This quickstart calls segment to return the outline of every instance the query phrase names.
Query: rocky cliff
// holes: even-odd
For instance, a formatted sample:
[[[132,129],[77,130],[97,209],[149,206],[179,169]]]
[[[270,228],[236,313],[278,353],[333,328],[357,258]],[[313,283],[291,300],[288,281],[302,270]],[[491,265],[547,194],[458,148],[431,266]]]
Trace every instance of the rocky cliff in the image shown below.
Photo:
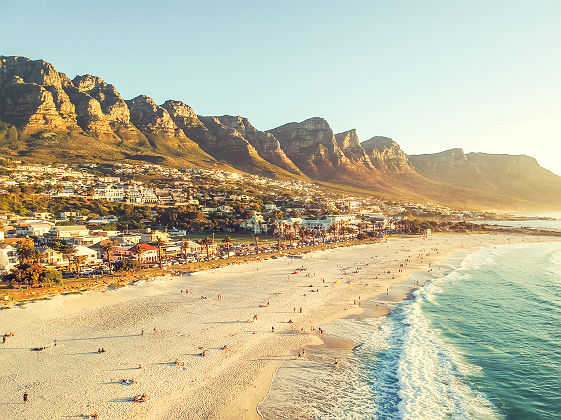
[[[303,173],[313,178],[330,179],[335,175],[337,171],[343,170],[350,166],[350,162],[337,143],[334,134],[326,120],[316,117],[298,123],[294,122],[286,124],[268,131],[278,140],[287,157],[298,166]]]
[[[235,116],[223,115],[225,116],[215,117],[218,122],[223,126],[233,130],[246,140],[264,160],[285,170],[298,175],[302,174],[296,166],[286,155],[280,145],[279,141],[270,133],[257,130],[246,118],[239,116]]]
[[[42,60],[33,61],[24,57],[8,57],[0,56],[0,120],[21,126],[24,132],[33,132],[44,127],[52,129],[63,129],[76,125],[77,116],[75,108],[65,90],[73,83],[62,73],[58,73],[53,65]]]
[[[370,159],[366,152],[361,145],[357,134],[355,129],[351,129],[351,130],[341,133],[335,135],[336,142],[343,153],[350,161],[366,166],[368,168],[372,168],[372,164]]]
[[[398,144],[390,138],[381,136],[376,136],[365,141],[360,144],[365,151],[373,166],[383,171],[397,173],[414,173],[415,171],[410,164],[407,155],[403,152]]]
[[[441,183],[473,189],[477,195],[482,192],[498,194],[511,197],[514,204],[519,201],[561,203],[561,178],[540,166],[534,158],[522,155],[512,155],[473,153],[465,154],[462,149],[452,149],[442,152],[433,154],[413,155],[409,157],[415,169],[424,176]]]

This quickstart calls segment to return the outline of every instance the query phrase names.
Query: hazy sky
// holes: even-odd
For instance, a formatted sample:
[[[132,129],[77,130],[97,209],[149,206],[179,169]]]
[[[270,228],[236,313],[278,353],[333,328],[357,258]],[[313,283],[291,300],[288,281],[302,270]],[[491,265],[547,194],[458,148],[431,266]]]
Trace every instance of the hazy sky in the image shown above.
[[[203,115],[233,114],[246,116],[261,131],[288,122],[319,116],[326,118],[335,132],[356,128],[362,141],[379,134],[394,138],[409,154],[436,152],[457,146],[469,151],[531,154],[545,167],[561,175],[561,0],[496,1],[492,0],[334,1],[243,1],[70,1],[1,1],[0,54],[46,59],[69,76],[88,73],[98,75],[116,87],[126,99],[145,93],[160,103],[167,99],[183,100]]]

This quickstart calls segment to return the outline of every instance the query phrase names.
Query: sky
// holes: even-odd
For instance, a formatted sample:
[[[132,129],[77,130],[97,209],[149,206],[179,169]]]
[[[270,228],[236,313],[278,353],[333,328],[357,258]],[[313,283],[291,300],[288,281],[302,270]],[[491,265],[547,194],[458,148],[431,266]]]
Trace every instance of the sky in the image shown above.
[[[0,55],[16,55],[49,61],[70,77],[92,73],[113,84],[126,100],[144,93],[161,103],[168,99],[182,100],[202,115],[244,115],[257,129],[266,130],[288,122],[319,116],[325,118],[336,133],[355,128],[362,142],[377,134],[392,137],[407,154],[431,153],[459,147],[468,152],[523,154],[534,156],[541,165],[561,175],[561,0],[399,0],[335,1],[325,0],[241,1],[118,1],[49,1],[29,0],[25,2],[5,1],[0,8]]]

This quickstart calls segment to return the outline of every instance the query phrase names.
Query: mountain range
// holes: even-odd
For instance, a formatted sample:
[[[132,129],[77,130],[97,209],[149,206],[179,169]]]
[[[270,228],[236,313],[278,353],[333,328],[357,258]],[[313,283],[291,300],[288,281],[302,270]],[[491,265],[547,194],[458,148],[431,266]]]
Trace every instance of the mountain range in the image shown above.
[[[561,178],[543,168],[532,157],[475,153],[465,154],[460,148],[434,154],[406,155],[395,141],[387,137],[377,136],[361,142],[354,129],[335,134],[325,119],[316,117],[300,122],[291,122],[266,131],[257,130],[247,118],[239,116],[200,116],[188,104],[171,99],[159,105],[150,97],[141,95],[129,100],[124,100],[115,87],[96,76],[86,75],[69,78],[46,61],[12,56],[0,56],[0,154],[5,157],[44,162],[125,161],[144,161],[182,167],[218,168],[234,170],[280,179],[307,180],[341,190],[390,196],[395,198],[431,201],[465,208],[551,210],[561,208]]]

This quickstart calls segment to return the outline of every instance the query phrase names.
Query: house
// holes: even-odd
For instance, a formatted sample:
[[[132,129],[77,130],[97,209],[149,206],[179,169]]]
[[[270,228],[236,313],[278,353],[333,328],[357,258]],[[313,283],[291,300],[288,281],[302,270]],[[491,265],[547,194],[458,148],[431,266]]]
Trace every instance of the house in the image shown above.
[[[302,223],[302,224],[305,228],[309,230],[324,231],[328,231],[329,229],[333,224],[330,220],[324,219],[304,219]]]
[[[153,242],[157,241],[158,238],[164,241],[170,241],[170,239],[168,233],[166,232],[161,231],[157,230],[152,231],[149,227],[145,230],[140,232],[141,238],[141,242]]]
[[[184,252],[188,254],[192,254],[201,252],[204,246],[196,242],[189,240],[183,240],[182,243],[182,247],[184,248]]]
[[[73,243],[76,245],[80,245],[87,246],[89,247],[102,241],[105,239],[104,237],[97,235],[93,236],[77,236],[73,237]]]
[[[262,215],[255,215],[251,217],[251,218],[240,224],[240,227],[246,229],[254,234],[258,234],[267,233],[268,229],[268,225]]]
[[[154,263],[158,262],[158,252],[156,248],[146,243],[139,243],[133,247],[129,248],[129,250],[134,258],[137,258],[143,264],[149,263]],[[142,254],[136,254],[133,249],[137,246],[142,250]]]
[[[60,239],[72,238],[78,236],[89,236],[89,231],[87,227],[82,225],[72,225],[70,226],[54,226],[48,234],[55,238]]]
[[[21,236],[42,236],[50,231],[53,226],[51,223],[43,221],[31,221],[27,222],[23,222],[16,226],[16,235]]]
[[[85,257],[85,261],[82,265],[94,265],[102,263],[102,260],[98,258],[98,254],[96,250],[91,249],[85,246],[77,245],[75,246],[76,250],[76,254],[74,255],[78,256]]]
[[[121,233],[123,234],[116,235],[111,238],[119,243],[119,244],[124,245],[134,245],[140,242],[142,237],[141,234],[135,233]]]
[[[64,263],[64,257],[62,253],[53,249],[49,247],[36,247],[39,254],[39,259],[40,263],[47,265],[59,265]]]
[[[77,212],[69,211],[65,211],[67,212],[60,212],[58,213],[58,217],[62,220],[67,220],[71,218],[75,218],[81,215]]]
[[[118,217],[110,215],[106,216],[104,216],[93,219],[88,220],[87,223],[94,224],[105,224],[114,223],[118,222]]]
[[[17,265],[19,261],[18,257],[17,250],[15,246],[9,245],[0,246],[0,271],[7,273],[13,269]]]

